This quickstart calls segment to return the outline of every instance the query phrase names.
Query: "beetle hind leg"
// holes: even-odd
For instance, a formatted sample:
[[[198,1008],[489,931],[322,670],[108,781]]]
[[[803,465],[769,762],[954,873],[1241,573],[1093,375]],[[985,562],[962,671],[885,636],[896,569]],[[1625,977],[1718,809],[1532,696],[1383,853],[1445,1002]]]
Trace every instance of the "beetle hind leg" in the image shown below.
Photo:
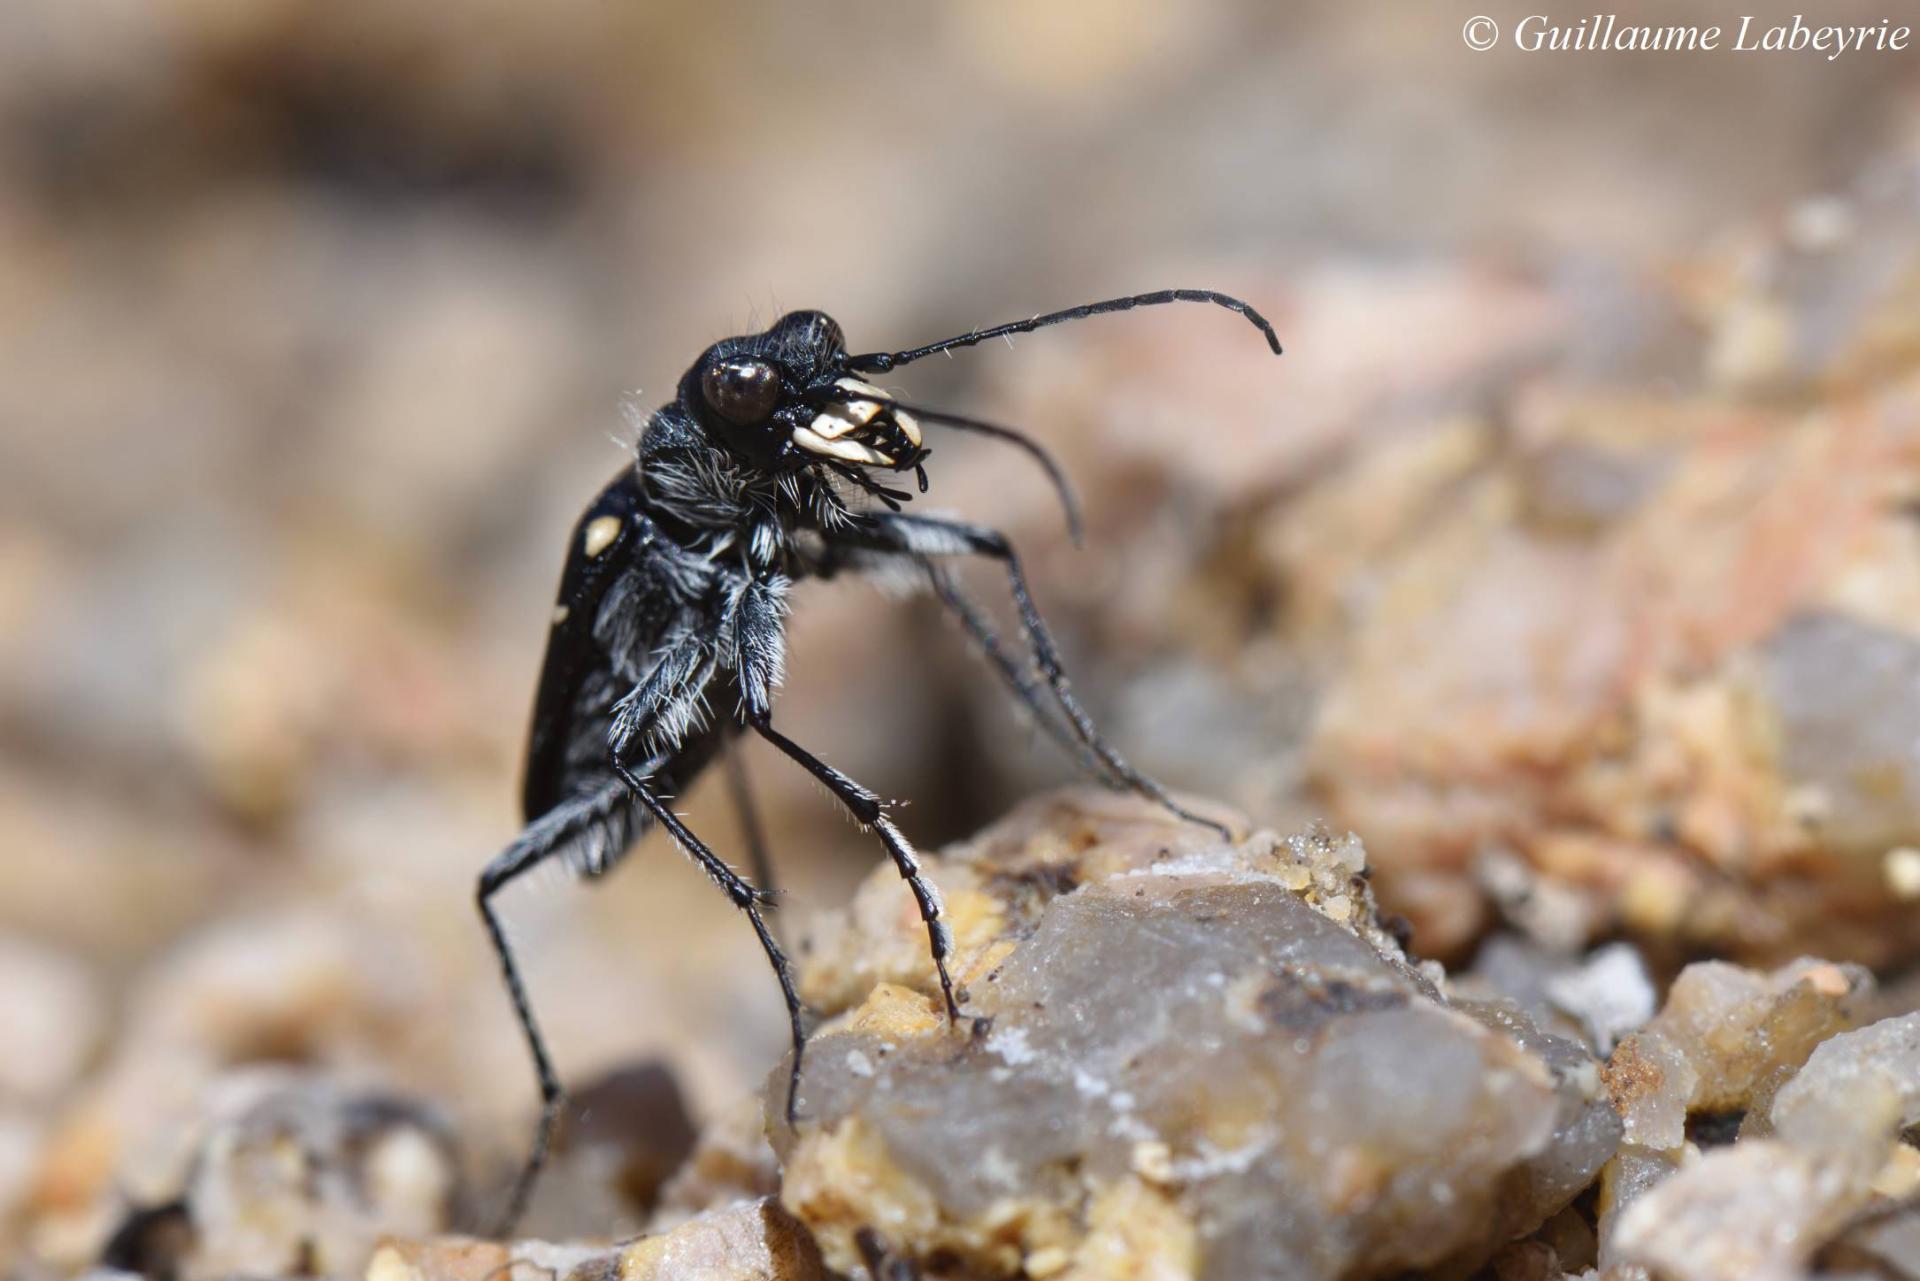
[[[520,1028],[535,1069],[541,1097],[541,1110],[530,1150],[515,1181],[507,1203],[492,1229],[495,1237],[509,1236],[526,1210],[534,1186],[549,1157],[564,1093],[537,1021],[513,947],[494,907],[494,898],[512,882],[556,856],[565,858],[584,834],[613,839],[612,827],[620,822],[626,798],[616,784],[568,800],[527,826],[520,837],[485,867],[476,885],[476,904],[497,959]]]

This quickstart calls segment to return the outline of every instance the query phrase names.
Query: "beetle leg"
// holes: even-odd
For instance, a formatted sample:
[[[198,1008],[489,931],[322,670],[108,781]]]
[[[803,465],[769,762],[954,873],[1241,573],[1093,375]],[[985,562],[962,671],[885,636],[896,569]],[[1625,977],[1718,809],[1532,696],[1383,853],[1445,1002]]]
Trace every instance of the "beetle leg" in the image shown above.
[[[767,896],[745,881],[696,836],[650,786],[616,757],[612,767],[631,792],[673,838],[727,893],[735,905],[747,915],[779,982],[789,1018],[792,1052],[785,1112],[789,1125],[795,1118],[805,1041],[804,1014],[787,958],[766,923],[762,910]]]
[[[1212,829],[1227,841],[1233,837],[1226,825],[1191,812],[1174,800],[1161,784],[1134,768],[1105,740],[1069,686],[1056,643],[1032,599],[1019,558],[1004,534],[988,527],[939,518],[891,513],[872,513],[853,530],[838,532],[832,538],[868,549],[899,552],[923,564],[933,557],[973,554],[999,561],[1008,576],[1010,591],[1030,650],[1048,689],[1081,743],[1130,790],[1155,802],[1182,819]]]
[[[612,784],[566,802],[527,826],[523,834],[484,869],[476,886],[476,903],[495,953],[538,1078],[542,1104],[534,1141],[492,1235],[506,1237],[524,1213],[538,1175],[548,1158],[564,1094],[533,1012],[516,957],[493,904],[493,898],[511,882],[565,850],[579,834],[596,823],[608,822],[625,800],[620,786]]]
[[[770,716],[762,711],[748,719],[753,729],[775,747],[808,771],[834,795],[862,826],[876,832],[914,896],[929,936],[930,948],[950,1020],[957,1021],[960,1015],[947,962],[954,948],[951,930],[943,919],[943,903],[936,888],[925,878],[913,847],[885,813],[878,795],[807,751],[772,727]]]

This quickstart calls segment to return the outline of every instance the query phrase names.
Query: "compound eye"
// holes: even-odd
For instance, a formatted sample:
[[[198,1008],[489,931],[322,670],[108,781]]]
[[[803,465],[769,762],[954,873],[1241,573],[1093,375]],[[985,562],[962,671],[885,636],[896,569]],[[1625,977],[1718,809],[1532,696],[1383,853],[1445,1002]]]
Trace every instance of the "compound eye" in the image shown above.
[[[772,365],[759,360],[727,360],[710,364],[702,374],[702,393],[708,405],[723,418],[734,424],[744,426],[764,421],[776,407],[781,389],[779,375]]]

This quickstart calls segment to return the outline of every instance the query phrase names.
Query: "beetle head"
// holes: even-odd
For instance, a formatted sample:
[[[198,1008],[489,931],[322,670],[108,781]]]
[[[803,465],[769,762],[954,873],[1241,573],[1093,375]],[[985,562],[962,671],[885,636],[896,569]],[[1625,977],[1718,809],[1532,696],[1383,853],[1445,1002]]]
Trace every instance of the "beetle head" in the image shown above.
[[[847,351],[839,324],[820,311],[798,311],[782,317],[763,333],[725,339],[709,348],[684,375],[678,392],[683,406],[715,442],[761,466],[787,471],[810,467],[904,470],[914,467],[925,454],[919,425],[910,414],[887,405],[887,394],[845,372]]]

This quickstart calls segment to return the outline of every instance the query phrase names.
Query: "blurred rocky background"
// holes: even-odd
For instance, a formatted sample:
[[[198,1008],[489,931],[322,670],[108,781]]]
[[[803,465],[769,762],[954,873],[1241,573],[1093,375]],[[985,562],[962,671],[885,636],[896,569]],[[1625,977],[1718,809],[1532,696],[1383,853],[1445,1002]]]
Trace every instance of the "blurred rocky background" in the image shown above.
[[[1514,993],[1622,956],[1651,984],[1637,1028],[1685,962],[1720,956],[1770,972],[1804,954],[1872,969],[1883,1016],[1915,1006],[1920,905],[1920,89],[1912,56],[1532,56],[1463,46],[1464,9],[1392,5],[971,0],[938,7],[473,2],[454,10],[353,0],[29,0],[0,9],[0,1173],[0,1256],[25,1277],[160,1257],[183,1180],[224,1187],[264,1133],[351,1154],[396,1232],[452,1226],[523,1136],[533,1083],[470,900],[477,868],[515,832],[519,752],[568,525],[632,439],[620,404],[654,405],[705,343],[803,305],[835,313],[857,348],[903,345],[1116,292],[1188,283],[1241,293],[1276,321],[1290,349],[1278,362],[1231,316],[1182,308],[1098,321],[903,372],[914,397],[1025,425],[1062,453],[1088,500],[1091,538],[1072,550],[1043,484],[986,442],[937,439],[929,503],[1007,527],[1026,550],[1083,692],[1119,746],[1156,774],[1286,831],[1318,818],[1364,839],[1382,906],[1410,923],[1411,947]],[[640,1206],[687,1152],[721,1184],[753,1186],[755,1146],[714,1132],[781,1049],[778,1000],[742,923],[671,850],[655,842],[603,886],[535,883],[507,905],[562,1072],[661,1146],[617,1158]],[[790,733],[891,797],[923,846],[959,838],[1066,773],[928,603],[837,583],[801,595],[782,716]],[[880,853],[776,758],[750,755],[797,923],[845,898]],[[637,1231],[646,1214],[562,1192],[545,1210],[553,1233]],[[739,849],[722,787],[686,798],[695,826]],[[1621,10],[1622,20],[1723,21],[1694,0]],[[350,1231],[341,1258],[254,1252],[288,1271],[359,1267]],[[1840,0],[1820,20],[1878,22],[1880,9]],[[194,1126],[231,1122],[217,1161]]]

